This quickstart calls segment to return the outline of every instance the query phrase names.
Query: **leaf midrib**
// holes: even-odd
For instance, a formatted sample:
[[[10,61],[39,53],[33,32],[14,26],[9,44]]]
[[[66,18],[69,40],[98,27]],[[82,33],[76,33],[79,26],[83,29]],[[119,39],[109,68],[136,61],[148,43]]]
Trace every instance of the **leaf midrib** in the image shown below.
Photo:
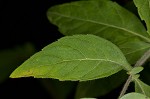
[[[100,59],[88,58],[85,58],[81,59],[77,59],[63,60],[56,63],[57,64],[65,62],[78,61],[105,61],[113,63],[119,65],[128,70],[128,68],[125,68],[127,67],[123,64],[121,64],[117,62],[107,59]]]
[[[134,78],[134,79],[137,83],[141,89],[141,91],[142,91],[145,96],[146,94],[146,92],[145,91],[138,80],[139,79]]]
[[[75,17],[71,17],[66,15],[63,15],[59,13],[53,12],[49,12],[49,13],[63,17],[64,17],[76,20],[84,21],[88,22],[102,25],[110,27],[119,29],[127,32],[137,36],[141,38],[146,40],[146,41],[150,42],[150,39],[144,36],[132,31],[126,29],[122,27],[120,27],[113,25],[100,22],[98,22],[91,20],[88,19],[88,20],[83,19]]]

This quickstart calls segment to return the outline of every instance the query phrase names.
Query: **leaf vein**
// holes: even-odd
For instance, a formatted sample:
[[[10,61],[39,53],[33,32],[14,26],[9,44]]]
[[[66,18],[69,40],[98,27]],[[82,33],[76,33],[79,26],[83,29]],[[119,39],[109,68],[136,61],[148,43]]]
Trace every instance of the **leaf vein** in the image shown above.
[[[58,63],[66,62],[75,61],[106,61],[117,64],[123,66],[124,66],[124,65],[116,62],[112,60],[106,59],[96,59],[90,58],[87,58],[83,59],[75,59],[67,60],[63,60],[59,62]],[[56,63],[56,64],[57,64],[57,63]]]
[[[144,48],[138,49],[125,54],[126,55],[131,54],[136,52],[141,51],[145,49],[150,48],[150,47],[146,47]]]
[[[142,38],[150,42],[150,39],[144,36],[139,34],[139,33],[134,32],[130,30],[128,30],[125,28],[113,25],[105,23],[99,22],[92,20],[89,19],[87,20],[81,18],[73,17],[65,15],[63,15],[59,13],[53,12],[49,12],[52,14],[53,14],[64,17],[77,20],[84,21],[88,22],[102,25],[107,26],[118,29],[125,31],[137,36]]]

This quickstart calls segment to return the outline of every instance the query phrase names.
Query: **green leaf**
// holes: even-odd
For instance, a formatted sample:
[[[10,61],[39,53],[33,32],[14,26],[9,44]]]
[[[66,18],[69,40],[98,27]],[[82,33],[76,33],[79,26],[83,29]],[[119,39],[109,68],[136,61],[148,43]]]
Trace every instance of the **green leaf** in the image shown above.
[[[4,82],[5,80],[9,78],[9,76],[13,70],[17,68],[18,66],[19,65],[30,56],[34,53],[35,53],[35,49],[33,45],[29,43],[25,43],[27,44],[23,44],[22,46],[16,46],[13,48],[0,50],[0,83]]]
[[[150,44],[142,41],[136,40],[138,39],[134,40],[133,39],[132,37],[130,40],[128,38],[127,42],[125,42],[119,45],[119,47],[123,53],[124,53],[127,58],[128,62],[131,64],[135,64],[136,61],[149,49],[150,49]]]
[[[135,81],[135,92],[141,93],[149,97],[150,97],[150,86],[146,84],[140,80],[138,79],[133,80]]]
[[[146,33],[145,29],[141,23],[137,18],[137,17],[120,6],[118,4],[111,1],[101,0],[98,1],[81,1],[59,5],[53,7],[49,9],[47,14],[49,19],[52,23],[57,25],[62,33],[66,35],[69,35],[79,33],[81,34],[85,33],[86,34],[90,32],[93,34],[103,35],[104,36],[104,32],[108,32],[108,30],[112,32],[110,33],[106,33],[109,34],[114,33],[118,35],[122,33],[125,35],[120,36],[123,38],[131,37],[131,34],[133,38],[134,37],[136,36],[144,39],[150,41],[150,39],[146,37],[149,35]],[[110,38],[114,40],[112,41],[118,40],[116,41],[120,40],[120,38],[118,39],[111,38],[113,37]],[[110,35],[105,35],[106,36],[109,38]],[[128,17],[126,16],[127,14],[128,16]],[[100,33],[103,32],[103,34]],[[111,15],[111,19],[110,17]],[[133,24],[134,22],[134,26]]]
[[[138,9],[138,12],[142,20],[144,20],[147,26],[147,30],[150,35],[150,0],[133,0],[135,4]]]
[[[123,54],[118,48],[117,46],[106,40],[97,36],[91,35],[75,35],[73,36],[67,36],[60,39],[58,41],[51,44],[47,46],[41,51],[34,55],[13,72],[13,73],[9,76],[14,78],[21,77],[33,76],[36,78],[53,78],[61,80],[82,81],[91,80],[106,77],[111,75],[119,71],[124,68],[125,69],[130,71],[132,67],[130,66],[126,60],[126,59]]]
[[[135,67],[128,73],[134,75],[139,73],[140,72],[144,69],[143,67],[139,66],[140,67]]]
[[[106,0],[93,0],[95,1],[89,0],[91,1],[79,1],[55,6],[50,8],[47,13],[48,18],[50,22],[59,27],[59,31],[65,35],[82,34],[94,34],[98,36],[102,37],[110,41],[119,46],[125,45],[129,47],[129,51],[127,48],[127,50],[123,52],[126,56],[129,62],[134,63],[138,60],[139,56],[141,56],[147,49],[148,48],[137,43],[136,42],[136,46],[130,46],[130,43],[132,43],[132,40],[136,39],[142,43],[145,43],[142,41],[146,41],[150,42],[150,39],[148,33],[147,33],[145,28],[138,18],[133,14],[114,2]],[[150,49],[150,43],[148,46],[149,46]],[[136,53],[141,53],[139,54]]]
[[[128,76],[127,74],[126,76],[126,71],[121,71],[117,73],[106,78],[94,80],[91,81],[81,82],[78,84],[75,99],[78,99],[82,97],[98,97],[103,96],[114,90],[116,88],[120,86],[125,82]]]
[[[133,92],[131,93],[125,94],[124,96],[119,99],[150,99],[150,98],[142,94]]]

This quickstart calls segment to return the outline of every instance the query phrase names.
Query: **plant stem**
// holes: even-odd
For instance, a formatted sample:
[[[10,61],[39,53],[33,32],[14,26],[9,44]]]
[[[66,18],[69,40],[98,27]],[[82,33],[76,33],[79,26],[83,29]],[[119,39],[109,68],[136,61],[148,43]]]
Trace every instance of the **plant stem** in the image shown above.
[[[126,83],[124,85],[122,90],[118,99],[119,99],[126,93],[126,89],[127,90],[130,83],[132,79],[132,78],[131,74],[126,81]]]
[[[143,55],[136,63],[133,67],[142,66],[147,60],[150,56],[150,49],[143,54]],[[120,94],[118,98],[119,99],[125,94],[128,88],[128,87],[132,80],[132,75],[130,75],[127,80],[123,87],[123,89],[122,89]]]
[[[144,53],[142,57],[138,60],[134,66],[134,67],[141,66],[145,63],[150,56],[150,49]]]

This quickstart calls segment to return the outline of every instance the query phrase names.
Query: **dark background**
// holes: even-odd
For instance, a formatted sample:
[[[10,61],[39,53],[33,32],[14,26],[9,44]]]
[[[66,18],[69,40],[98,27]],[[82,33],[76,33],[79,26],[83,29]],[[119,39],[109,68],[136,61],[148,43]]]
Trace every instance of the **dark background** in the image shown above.
[[[0,0],[0,48],[1,50],[6,49],[10,49],[16,46],[21,45],[27,42],[30,42],[34,44],[36,49],[39,50],[43,48],[45,46],[63,36],[64,35],[60,34],[57,30],[57,27],[52,25],[48,20],[46,14],[46,10],[47,12],[48,8],[54,5],[59,4],[70,1],[71,0]],[[22,78],[20,79],[8,79],[0,85],[0,99],[15,98],[33,98],[48,99],[52,98],[50,96],[40,83],[39,83],[37,79],[31,78]]]
[[[7,49],[11,48],[15,46],[21,45],[27,42],[32,42],[35,46],[36,49],[39,50],[43,48],[45,46],[51,43],[64,35],[58,32],[57,27],[51,24],[48,20],[46,15],[46,11],[52,6],[57,4],[61,4],[61,3],[73,1],[74,0],[0,0],[0,49]],[[48,99],[52,98],[48,94],[47,92],[38,81],[39,80],[32,78],[31,78],[9,79],[4,82],[0,85],[0,99],[7,98],[33,98]]]

